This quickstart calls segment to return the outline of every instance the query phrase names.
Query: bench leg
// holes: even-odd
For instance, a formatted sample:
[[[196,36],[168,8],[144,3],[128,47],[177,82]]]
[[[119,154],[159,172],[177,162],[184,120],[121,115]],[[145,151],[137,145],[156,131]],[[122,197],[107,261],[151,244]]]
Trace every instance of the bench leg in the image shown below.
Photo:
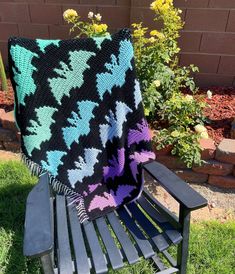
[[[47,254],[45,255],[44,255],[41,257],[42,267],[45,274],[52,274],[56,273],[54,271],[54,267],[53,263],[52,254]]]
[[[190,224],[190,211],[181,205],[180,207],[179,222],[181,225],[181,231],[183,239],[181,243],[178,245],[177,260],[177,264],[179,271],[180,274],[186,274],[187,267],[188,253],[189,240]]]

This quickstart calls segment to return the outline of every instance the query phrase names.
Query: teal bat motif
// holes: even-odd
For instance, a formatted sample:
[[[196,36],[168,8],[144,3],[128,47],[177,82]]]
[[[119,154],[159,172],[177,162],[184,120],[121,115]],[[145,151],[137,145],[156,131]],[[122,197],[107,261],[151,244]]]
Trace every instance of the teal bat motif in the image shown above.
[[[111,95],[111,91],[113,87],[121,87],[124,85],[125,81],[126,71],[129,69],[133,70],[132,69],[131,61],[133,57],[134,53],[133,52],[133,47],[130,41],[126,40],[122,40],[120,43],[119,54],[117,58],[113,53],[111,56],[111,63],[107,63],[106,62],[105,67],[108,71],[109,72],[101,73],[96,75],[97,87],[98,92],[101,100],[103,99],[103,96],[106,91],[110,93]]]
[[[58,174],[58,168],[63,162],[62,163],[61,158],[67,153],[63,151],[53,150],[55,151],[49,151],[45,154],[47,154],[47,159],[48,161],[46,162],[42,160],[41,163],[42,167],[49,172],[54,176],[57,176]]]
[[[60,68],[55,68],[54,70],[58,75],[58,77],[50,78],[48,80],[51,91],[53,95],[60,105],[62,100],[63,96],[69,96],[71,88],[79,88],[83,85],[84,81],[83,75],[85,70],[91,67],[87,63],[90,58],[96,53],[82,50],[76,51],[69,51],[69,65],[61,61],[60,64]]]
[[[30,156],[32,155],[32,151],[35,149],[40,149],[41,144],[46,141],[48,141],[51,137],[52,133],[51,132],[50,127],[53,122],[55,122],[52,118],[53,114],[55,113],[57,109],[47,106],[43,106],[45,107],[39,107],[39,108],[35,110],[37,118],[37,121],[33,120],[30,120],[30,124],[32,125],[27,127],[27,131],[31,133],[30,135],[24,135],[23,138],[24,144],[27,151]]]

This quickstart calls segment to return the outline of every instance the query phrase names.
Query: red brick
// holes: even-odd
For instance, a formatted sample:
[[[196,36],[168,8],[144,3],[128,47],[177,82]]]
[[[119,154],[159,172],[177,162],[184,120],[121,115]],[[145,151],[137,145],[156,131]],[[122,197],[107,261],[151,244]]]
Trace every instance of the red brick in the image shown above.
[[[18,130],[15,123],[14,116],[14,112],[12,111],[10,112],[8,112],[1,116],[0,120],[4,128],[7,129],[13,130],[17,132]]]
[[[31,19],[33,23],[46,24],[61,24],[62,22],[62,13],[61,6],[57,5],[49,4],[30,4],[30,11]]]
[[[200,8],[207,7],[208,5],[209,0],[174,0],[174,6],[179,7],[187,7]]]
[[[61,1],[55,0],[45,0],[46,3],[56,3],[56,5],[59,1],[59,4],[79,4],[80,2],[80,0],[68,0],[70,1],[66,0],[59,0]]]
[[[30,18],[27,4],[15,3],[0,3],[0,17],[2,22],[18,22],[16,23],[23,22],[30,22]]]
[[[176,169],[174,170],[180,169],[184,169],[186,168],[186,164],[181,161],[181,160],[174,156],[168,155],[161,155],[156,157],[156,160],[164,165],[170,169]]]
[[[20,149],[21,147],[19,142],[15,141],[16,142],[3,142],[3,144],[6,150],[8,150],[14,152],[20,152]]]
[[[132,0],[131,3],[132,6],[135,7],[150,7],[150,4],[154,1],[150,0]]]
[[[202,40],[201,44],[200,51],[206,53],[211,53],[230,54],[234,54],[235,50],[235,33],[203,33]]]
[[[110,28],[118,28],[129,27],[130,23],[130,9],[124,6],[108,7],[104,7],[106,6],[100,7],[98,5],[97,10],[102,16],[102,18],[103,22],[107,23]]]
[[[217,147],[216,152],[215,159],[216,159],[223,162],[235,164],[235,140],[233,139],[223,139]]]
[[[195,167],[193,167],[193,170],[196,172],[208,174],[214,175],[218,175],[225,176],[231,174],[233,170],[233,164],[225,163],[220,162],[215,160],[209,160],[201,166]]]
[[[92,4],[90,5],[98,5],[96,6],[105,5],[115,5],[115,0],[98,0],[100,1],[94,0],[80,0],[80,4],[84,4],[88,5]]]
[[[4,142],[0,142],[0,150],[1,150],[5,149],[3,143]]]
[[[131,0],[116,0],[116,5],[119,6],[131,6]]]
[[[199,71],[205,73],[216,73],[217,71],[220,58],[220,56],[216,55],[212,55],[196,53],[185,53],[187,54],[182,53],[181,55],[180,53],[180,65],[183,66],[187,66],[191,64],[193,64],[199,67]]]
[[[16,140],[16,136],[14,131],[8,129],[0,128],[0,141],[5,142],[13,141]]]
[[[206,174],[195,172],[190,169],[184,169],[182,170],[176,170],[174,171],[177,175],[178,176],[182,179],[188,182],[193,183],[203,183],[207,182],[208,178],[208,175]]]
[[[21,133],[20,132],[16,132],[16,139],[19,141],[17,142],[21,142]]]
[[[181,47],[182,52],[195,52],[199,51],[201,36],[202,35],[201,32],[193,32],[183,31],[180,33],[179,44],[180,49]]]
[[[232,86],[234,78],[233,76],[229,75],[212,74],[206,73],[196,73],[194,77],[196,84],[201,87],[220,86]]]
[[[215,186],[226,188],[235,188],[235,177],[233,176],[220,176],[210,175],[209,178],[208,183]]]
[[[235,56],[221,56],[219,67],[218,73],[222,74],[226,74],[235,75],[235,69],[234,71],[235,63]]]
[[[233,172],[233,176],[235,176],[235,168],[234,166]]]
[[[209,7],[218,8],[235,8],[235,4],[234,0],[210,0]]]
[[[11,1],[17,2],[21,2],[34,3],[44,3],[44,0],[13,0]]]
[[[230,10],[228,22],[226,30],[228,32],[235,32],[235,12],[234,10]]]
[[[16,24],[10,23],[4,23],[0,22],[0,40],[9,40],[7,39],[11,36],[17,36],[18,34],[18,29]]]
[[[19,32],[20,36],[26,37],[29,38],[34,38],[32,39],[39,38],[45,39],[49,38],[48,26],[46,25],[27,24],[26,24],[19,24]]]
[[[161,22],[158,22],[154,21],[154,16],[155,18],[153,11],[148,8],[141,7],[132,7],[131,10],[130,21],[131,25],[132,23],[136,23],[143,22],[143,24],[145,27],[149,27],[151,29],[161,29],[163,25]]]
[[[173,147],[172,145],[167,145],[167,146],[159,150],[157,150],[155,146],[153,149],[157,157],[163,155],[170,155],[171,152]]]
[[[58,26],[54,25],[50,25],[49,28],[49,34],[51,39],[67,39],[75,36],[76,34],[76,32],[75,32],[70,35],[69,31],[70,29],[71,28],[67,25],[60,25]]]
[[[215,155],[215,152],[216,148],[213,140],[209,138],[210,139],[200,139],[200,145],[202,149],[201,155],[202,159],[206,160],[213,159]]]
[[[228,16],[229,12],[228,10],[223,10],[203,9],[188,9],[186,14],[185,25],[184,29],[187,30],[191,30],[196,31],[194,30],[201,31],[225,31]]]

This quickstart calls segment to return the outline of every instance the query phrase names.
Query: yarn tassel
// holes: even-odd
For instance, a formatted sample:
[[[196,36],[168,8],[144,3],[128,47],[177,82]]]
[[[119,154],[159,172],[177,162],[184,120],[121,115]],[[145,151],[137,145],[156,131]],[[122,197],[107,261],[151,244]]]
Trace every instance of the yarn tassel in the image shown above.
[[[86,212],[84,204],[84,200],[83,196],[74,191],[67,186],[63,184],[48,172],[41,167],[41,166],[34,162],[30,159],[24,154],[22,152],[21,157],[21,159],[24,164],[28,167],[31,172],[32,175],[35,176],[39,177],[47,172],[49,177],[49,183],[54,191],[58,194],[62,194],[68,197],[69,197],[70,203],[69,201],[68,206],[70,205],[74,205],[76,207],[77,211],[78,218],[81,224],[82,223],[88,220],[89,218]]]

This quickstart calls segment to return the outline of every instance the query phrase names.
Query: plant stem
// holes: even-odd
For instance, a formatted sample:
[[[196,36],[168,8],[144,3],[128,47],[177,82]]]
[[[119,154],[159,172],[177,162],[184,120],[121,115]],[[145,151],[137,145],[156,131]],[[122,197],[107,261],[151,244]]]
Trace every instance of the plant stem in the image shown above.
[[[0,76],[2,84],[2,90],[4,91],[8,91],[8,88],[6,75],[3,62],[1,52],[0,53]]]

